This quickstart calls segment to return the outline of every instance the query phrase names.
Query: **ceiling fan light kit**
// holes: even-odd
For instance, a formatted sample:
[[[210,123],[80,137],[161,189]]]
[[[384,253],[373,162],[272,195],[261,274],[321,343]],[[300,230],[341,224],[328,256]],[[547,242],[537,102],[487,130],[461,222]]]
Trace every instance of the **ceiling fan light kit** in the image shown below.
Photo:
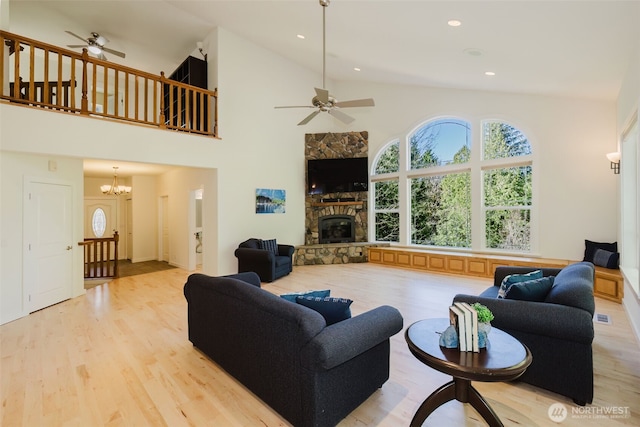
[[[312,98],[311,106],[277,106],[276,109],[281,108],[315,108],[316,110],[303,119],[298,125],[305,125],[321,112],[326,112],[346,124],[352,123],[355,119],[341,111],[340,108],[365,107],[371,107],[375,106],[374,100],[370,98],[339,102],[332,96],[326,88],[325,80],[326,62],[326,10],[331,0],[319,0],[320,5],[323,7],[323,40],[322,53],[323,57],[322,76],[322,88],[314,88],[317,95]]]
[[[106,52],[117,56],[125,59],[125,53],[112,49],[108,48],[104,46],[109,40],[96,32],[91,32],[91,37],[86,38],[86,39],[72,32],[67,30],[65,32],[85,42],[85,45],[67,45],[67,47],[74,48],[84,48],[86,47],[89,52],[95,55],[102,60],[108,60],[104,54]]]

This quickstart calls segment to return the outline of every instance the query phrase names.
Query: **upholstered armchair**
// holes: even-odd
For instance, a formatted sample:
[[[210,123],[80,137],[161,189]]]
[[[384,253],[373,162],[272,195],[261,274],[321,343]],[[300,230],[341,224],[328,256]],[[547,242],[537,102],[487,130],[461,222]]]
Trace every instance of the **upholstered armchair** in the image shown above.
[[[238,273],[248,272],[252,271],[258,274],[261,280],[265,282],[271,282],[283,276],[287,275],[292,271],[294,247],[290,245],[281,244],[277,244],[275,239],[266,240],[251,238],[239,244],[241,245],[235,250],[235,255],[238,260]]]

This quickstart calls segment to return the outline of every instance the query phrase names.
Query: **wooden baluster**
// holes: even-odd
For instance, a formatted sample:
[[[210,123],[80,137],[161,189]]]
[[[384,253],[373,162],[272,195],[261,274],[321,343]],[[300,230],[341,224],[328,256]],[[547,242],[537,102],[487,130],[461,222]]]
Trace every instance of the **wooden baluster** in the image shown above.
[[[88,85],[87,78],[88,80],[87,71],[87,66],[89,59],[87,48],[83,48],[82,57],[82,86],[81,110],[81,114],[87,115],[89,114],[88,107]]]
[[[164,71],[161,71],[160,86],[160,101],[159,126],[162,129],[166,129],[165,104],[166,105],[164,101],[165,97],[165,76]]]
[[[129,119],[129,74],[127,71],[125,74],[125,79],[124,102],[124,115],[126,119]]]
[[[119,80],[118,69],[114,69],[114,94],[115,92],[114,101],[114,115],[117,116],[119,115]]]
[[[103,67],[104,78],[103,91],[103,97],[102,104],[103,108],[102,111],[102,115],[107,115],[108,113],[108,76],[109,70],[105,64]]]
[[[119,241],[119,236],[118,231],[114,231],[114,236],[115,247],[114,251],[115,255],[114,266],[114,272],[113,277],[117,278],[119,275],[118,263],[119,261],[118,251]]]
[[[21,89],[20,78],[20,43],[18,40],[14,40],[14,91],[13,96],[16,100],[21,98],[20,93]],[[0,70],[2,73],[5,70]]]

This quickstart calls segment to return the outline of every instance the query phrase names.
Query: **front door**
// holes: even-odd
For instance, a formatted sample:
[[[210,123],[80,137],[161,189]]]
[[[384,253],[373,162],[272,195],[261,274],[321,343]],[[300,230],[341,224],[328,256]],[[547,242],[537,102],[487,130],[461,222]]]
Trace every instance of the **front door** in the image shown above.
[[[24,211],[25,219],[25,260],[23,274],[25,282],[25,306],[28,312],[32,312],[68,299],[72,296],[73,247],[72,215],[73,208],[72,189],[70,185],[29,181],[26,184],[25,207]]]
[[[85,221],[84,230],[84,238],[108,238],[113,237],[115,231],[119,231],[118,224],[118,203],[115,197],[108,197],[94,198],[86,197],[84,203],[84,217]],[[111,244],[110,247],[109,259],[114,259],[115,255],[115,245]],[[119,258],[122,258],[122,252],[119,250]],[[120,242],[124,241],[122,235]]]

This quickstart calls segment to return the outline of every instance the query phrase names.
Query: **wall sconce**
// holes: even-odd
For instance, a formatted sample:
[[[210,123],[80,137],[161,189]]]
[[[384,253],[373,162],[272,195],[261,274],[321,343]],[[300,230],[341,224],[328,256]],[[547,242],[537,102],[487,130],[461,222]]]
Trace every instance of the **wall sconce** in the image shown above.
[[[606,155],[608,160],[610,161],[610,168],[613,169],[615,175],[620,173],[620,159],[621,157],[620,152],[611,152]]]
[[[198,51],[203,55],[205,62],[207,61],[207,54],[203,52],[203,42],[200,42],[200,41],[196,43]]]

